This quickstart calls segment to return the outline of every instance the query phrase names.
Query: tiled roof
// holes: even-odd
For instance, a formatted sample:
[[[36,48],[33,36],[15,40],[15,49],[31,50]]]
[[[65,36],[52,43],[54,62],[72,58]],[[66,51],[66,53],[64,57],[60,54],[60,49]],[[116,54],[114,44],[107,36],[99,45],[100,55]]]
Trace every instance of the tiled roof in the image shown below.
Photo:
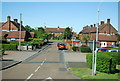
[[[117,36],[115,35],[99,35],[98,37],[98,41],[117,41]],[[90,36],[90,40],[96,40],[96,34],[91,34]]]
[[[30,32],[32,38],[34,38],[34,32]]]
[[[10,32],[7,37],[8,38],[19,38],[20,32],[20,31],[12,31],[14,32]],[[21,37],[21,38],[25,38],[26,34],[26,31],[21,31]]]
[[[13,21],[10,21],[19,29],[20,28],[20,24]],[[23,26],[22,24],[21,29],[22,31],[26,31],[26,30]]]
[[[65,30],[65,28],[46,28],[45,31],[48,32],[64,32]],[[72,31],[72,29],[69,30]]]

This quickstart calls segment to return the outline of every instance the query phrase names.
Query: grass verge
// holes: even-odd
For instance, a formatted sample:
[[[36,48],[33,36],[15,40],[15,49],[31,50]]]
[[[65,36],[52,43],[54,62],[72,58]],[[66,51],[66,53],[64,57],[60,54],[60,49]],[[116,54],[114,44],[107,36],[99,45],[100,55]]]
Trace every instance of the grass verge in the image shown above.
[[[117,79],[113,81],[119,81],[117,80],[118,78],[118,74],[120,75],[120,73],[118,73],[114,74],[110,74],[99,72],[97,70],[97,75],[95,76],[91,76],[92,72],[92,70],[88,68],[70,68],[70,72],[76,76],[82,79],[90,79],[92,80],[87,80],[89,81],[93,81],[92,79],[94,79],[94,80],[95,81],[96,78],[96,80],[101,79],[103,80],[101,81],[109,81],[111,79]]]

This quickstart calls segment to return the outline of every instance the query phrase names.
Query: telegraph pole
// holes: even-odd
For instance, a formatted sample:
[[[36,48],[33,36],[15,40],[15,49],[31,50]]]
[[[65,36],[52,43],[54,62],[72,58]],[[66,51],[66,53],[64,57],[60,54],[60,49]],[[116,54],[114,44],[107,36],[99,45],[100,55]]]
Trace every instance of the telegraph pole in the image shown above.
[[[21,33],[22,21],[22,14],[20,12],[20,24],[19,37],[19,51],[21,51]]]

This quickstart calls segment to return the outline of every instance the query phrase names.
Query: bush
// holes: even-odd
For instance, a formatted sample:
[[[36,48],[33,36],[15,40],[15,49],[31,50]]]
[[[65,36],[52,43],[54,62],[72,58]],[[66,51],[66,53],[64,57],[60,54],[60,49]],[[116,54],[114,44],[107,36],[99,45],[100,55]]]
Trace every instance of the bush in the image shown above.
[[[79,51],[79,47],[73,46],[72,49],[74,51]]]
[[[2,47],[0,50],[0,56],[4,54],[4,49]]]
[[[120,59],[119,58],[120,56],[118,52],[99,52],[99,54],[106,54],[110,56],[115,60],[116,64],[120,65]]]
[[[5,50],[17,50],[17,45],[15,44],[2,44],[2,48]]]
[[[10,44],[14,44],[19,45],[19,41],[9,41]]]
[[[97,67],[96,65],[97,71],[108,73],[114,73],[116,70],[116,60],[114,58],[107,54],[98,54],[97,57]],[[92,68],[92,54],[87,54],[86,58],[88,66],[91,68]]]
[[[91,53],[92,52],[90,48],[91,47],[80,47],[80,51],[84,53]]]

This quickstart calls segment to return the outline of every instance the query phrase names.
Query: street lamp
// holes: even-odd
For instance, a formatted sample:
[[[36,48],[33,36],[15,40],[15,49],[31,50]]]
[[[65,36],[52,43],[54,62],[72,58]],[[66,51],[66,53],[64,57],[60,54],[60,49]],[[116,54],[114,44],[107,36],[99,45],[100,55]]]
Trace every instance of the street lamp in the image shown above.
[[[22,20],[22,14],[20,12],[20,24],[19,37],[19,51],[21,51],[21,32]]]
[[[98,18],[96,31],[96,43],[98,40],[98,33],[99,21],[100,9],[98,9]],[[97,47],[96,45],[95,55],[95,59],[94,62],[95,60],[94,71],[94,75],[96,75],[96,66],[97,54]]]

